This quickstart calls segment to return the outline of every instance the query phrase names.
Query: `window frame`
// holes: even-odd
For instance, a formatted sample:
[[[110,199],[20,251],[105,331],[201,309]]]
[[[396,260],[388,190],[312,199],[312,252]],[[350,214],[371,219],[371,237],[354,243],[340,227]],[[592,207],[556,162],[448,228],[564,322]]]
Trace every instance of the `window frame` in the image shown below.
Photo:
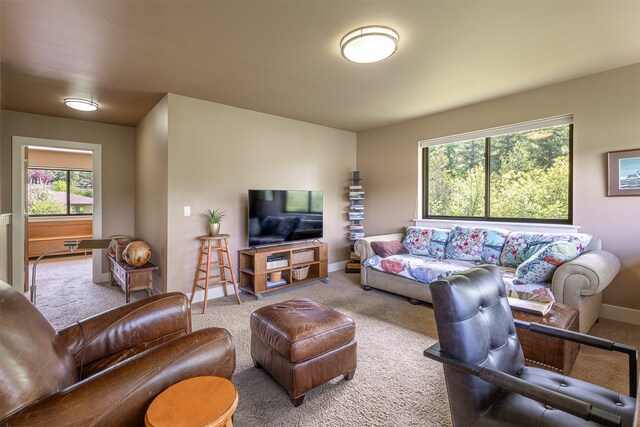
[[[71,209],[70,197],[71,193],[71,172],[90,172],[92,175],[92,192],[94,182],[93,177],[94,171],[86,169],[73,169],[49,167],[42,167],[35,166],[31,167],[27,167],[27,171],[32,170],[41,170],[62,171],[66,172],[66,206],[67,214],[30,214],[27,208],[27,214],[28,218],[59,217],[57,218],[72,217],[92,217],[94,213],[70,213]],[[92,207],[96,204],[92,203]]]
[[[460,220],[490,222],[525,223],[558,224],[573,224],[573,115],[568,115],[528,122],[496,128],[422,141],[419,143],[421,170],[419,188],[421,188],[422,219],[445,220]],[[491,172],[490,168],[491,156],[491,138],[502,135],[513,133],[523,132],[560,125],[568,125],[568,157],[569,161],[568,180],[568,206],[567,219],[523,218],[497,217],[490,216],[491,196]],[[483,137],[485,141],[485,182],[484,215],[475,217],[461,216],[429,215],[428,211],[429,201],[428,195],[429,191],[429,147],[451,143],[462,142]]]

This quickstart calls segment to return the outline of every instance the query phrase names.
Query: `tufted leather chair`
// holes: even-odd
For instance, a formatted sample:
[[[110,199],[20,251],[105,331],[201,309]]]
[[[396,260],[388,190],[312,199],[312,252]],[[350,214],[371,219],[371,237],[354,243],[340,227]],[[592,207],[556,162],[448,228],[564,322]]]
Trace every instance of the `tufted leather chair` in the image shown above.
[[[426,356],[443,363],[452,419],[455,426],[537,426],[632,425],[636,399],[606,389],[602,387],[539,368],[524,366],[524,358],[499,270],[496,266],[486,264],[430,284],[439,339],[439,343],[424,351]],[[593,344],[601,348],[620,347],[629,355],[634,368],[637,364],[637,351],[633,348],[569,331],[560,330],[559,334],[585,344]],[[525,328],[529,325],[525,322],[520,322]]]
[[[156,395],[174,383],[193,376],[214,375],[230,379],[235,368],[235,349],[228,332],[224,329],[212,328],[191,332],[190,303],[184,294],[174,293],[160,295],[122,306],[76,323],[60,331],[56,332],[36,308],[18,291],[0,280],[0,426],[54,426],[58,425],[99,426],[130,426],[143,425],[146,409]]]

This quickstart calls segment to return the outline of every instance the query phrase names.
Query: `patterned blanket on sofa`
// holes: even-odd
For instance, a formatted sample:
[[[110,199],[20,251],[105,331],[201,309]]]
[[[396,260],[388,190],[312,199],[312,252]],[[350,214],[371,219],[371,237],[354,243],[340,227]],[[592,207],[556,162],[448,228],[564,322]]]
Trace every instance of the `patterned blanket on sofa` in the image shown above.
[[[377,270],[398,275],[427,284],[444,277],[473,267],[479,263],[452,259],[438,259],[408,254],[390,255],[385,258],[377,255],[367,259],[364,264]],[[499,266],[508,295],[518,294],[519,298],[526,299],[527,295],[538,296],[545,296],[555,302],[555,299],[548,284],[540,283],[525,283],[514,285],[514,281],[516,268]]]

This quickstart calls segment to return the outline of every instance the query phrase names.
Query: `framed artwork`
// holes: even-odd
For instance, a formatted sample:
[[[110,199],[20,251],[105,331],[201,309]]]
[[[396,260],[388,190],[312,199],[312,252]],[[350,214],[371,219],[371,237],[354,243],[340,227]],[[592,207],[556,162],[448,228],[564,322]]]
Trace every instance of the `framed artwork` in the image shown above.
[[[613,151],[607,153],[608,163],[608,196],[640,196],[640,149]]]

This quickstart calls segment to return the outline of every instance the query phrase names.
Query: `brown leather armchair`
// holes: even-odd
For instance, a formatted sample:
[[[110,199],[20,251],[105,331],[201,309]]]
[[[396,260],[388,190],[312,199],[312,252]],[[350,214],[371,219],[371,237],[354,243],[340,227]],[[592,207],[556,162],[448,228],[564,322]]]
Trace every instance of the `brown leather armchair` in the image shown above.
[[[211,328],[191,332],[191,318],[189,301],[183,293],[172,293],[160,295],[122,306],[76,323],[60,331],[56,332],[36,308],[19,292],[0,280],[0,425],[133,426],[143,424],[145,411],[155,396],[173,384],[187,378],[204,375],[213,375],[230,379],[235,369],[235,349],[229,333],[225,329]]]
[[[637,352],[635,348],[600,338],[543,325],[514,320],[506,297],[504,284],[497,266],[485,265],[456,274],[430,284],[438,333],[439,342],[425,351],[425,356],[443,363],[452,419],[455,426],[509,426],[530,427],[615,425],[632,426],[636,402]],[[525,366],[523,353],[515,330],[516,326],[607,350],[624,352],[629,356],[630,384],[630,397],[593,384],[540,368]]]

